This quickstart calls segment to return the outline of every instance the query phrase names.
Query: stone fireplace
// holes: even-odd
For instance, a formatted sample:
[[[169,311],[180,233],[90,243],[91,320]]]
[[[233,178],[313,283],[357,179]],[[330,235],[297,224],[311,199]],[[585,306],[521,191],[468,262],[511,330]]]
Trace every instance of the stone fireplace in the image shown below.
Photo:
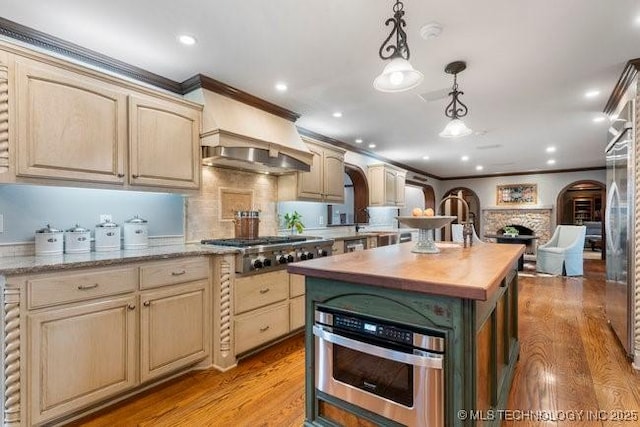
[[[546,243],[550,238],[552,233],[551,224],[551,219],[552,211],[551,207],[525,208],[502,208],[496,207],[482,210],[482,220],[484,233],[491,234],[501,234],[502,227],[512,225],[522,226],[532,230],[534,235],[539,237],[537,243],[538,245]]]

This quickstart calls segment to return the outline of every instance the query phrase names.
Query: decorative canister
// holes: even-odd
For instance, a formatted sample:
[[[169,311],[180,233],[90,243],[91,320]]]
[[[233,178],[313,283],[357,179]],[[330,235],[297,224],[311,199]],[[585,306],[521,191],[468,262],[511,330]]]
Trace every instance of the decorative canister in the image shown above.
[[[77,224],[75,226],[65,231],[64,239],[65,247],[65,253],[71,254],[72,253],[85,253],[90,252],[91,247],[90,244],[90,239],[91,235],[90,230],[82,227]]]
[[[117,224],[110,221],[106,221],[95,226],[95,252],[102,252],[120,250],[121,244],[121,232],[120,228]]]
[[[43,255],[61,255],[63,252],[63,231],[54,228],[47,224],[47,226],[35,232],[35,252],[36,256]]]
[[[148,247],[148,222],[136,215],[135,217],[124,222],[124,249],[143,249]]]
[[[234,226],[235,238],[240,239],[257,239],[259,234],[259,211],[236,211],[234,221]]]

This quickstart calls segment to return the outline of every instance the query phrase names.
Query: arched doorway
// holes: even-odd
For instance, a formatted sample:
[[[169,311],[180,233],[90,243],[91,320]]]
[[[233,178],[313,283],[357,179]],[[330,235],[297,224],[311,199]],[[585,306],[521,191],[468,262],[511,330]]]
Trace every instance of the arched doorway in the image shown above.
[[[594,250],[601,249],[601,259],[605,258],[606,245],[604,244],[605,240],[604,214],[606,207],[606,187],[603,183],[593,180],[581,180],[572,183],[564,187],[558,194],[556,204],[556,224],[581,225],[587,225],[587,234],[590,235],[596,234],[592,230],[600,228],[601,239],[593,238],[587,238],[586,246]]]
[[[450,200],[444,203],[444,206],[439,208],[439,214],[457,216],[457,220],[454,220],[454,223],[460,223],[466,220],[468,215],[469,219],[472,223],[478,235],[480,235],[480,202],[476,193],[471,189],[463,187],[458,187],[448,191],[443,195],[443,199],[450,196],[456,196],[461,198],[469,205],[469,213],[465,212],[463,203]],[[451,240],[450,227],[446,227],[445,231],[444,240]]]
[[[345,172],[351,180],[353,185],[354,203],[354,208],[353,217],[356,224],[369,223],[369,218],[367,208],[369,204],[369,192],[366,175],[362,169],[357,166],[345,163]]]

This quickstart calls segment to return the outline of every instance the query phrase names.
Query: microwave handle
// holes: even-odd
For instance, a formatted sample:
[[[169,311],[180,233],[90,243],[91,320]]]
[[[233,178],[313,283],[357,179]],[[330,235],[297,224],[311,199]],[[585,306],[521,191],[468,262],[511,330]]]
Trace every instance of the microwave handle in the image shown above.
[[[318,325],[313,325],[313,334],[319,338],[338,345],[357,351],[397,362],[402,363],[436,369],[443,369],[443,355],[419,351],[425,356],[411,354],[393,350],[359,341],[333,333]]]

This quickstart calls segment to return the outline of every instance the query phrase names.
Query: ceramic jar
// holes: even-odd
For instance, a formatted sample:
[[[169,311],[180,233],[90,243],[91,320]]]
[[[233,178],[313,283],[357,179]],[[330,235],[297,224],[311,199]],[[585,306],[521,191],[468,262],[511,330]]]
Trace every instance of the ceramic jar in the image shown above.
[[[64,238],[64,246],[65,253],[71,254],[76,253],[85,253],[90,252],[91,248],[90,241],[91,243],[91,230],[81,227],[77,224],[75,226],[65,231]]]
[[[95,252],[102,252],[120,250],[121,244],[121,229],[117,224],[110,221],[106,221],[95,226]]]
[[[61,255],[63,252],[63,246],[64,244],[62,231],[54,228],[47,224],[47,226],[35,232],[35,252],[36,256],[47,255]]]
[[[148,247],[148,222],[136,215],[135,217],[124,222],[124,250],[137,249],[144,249]]]

